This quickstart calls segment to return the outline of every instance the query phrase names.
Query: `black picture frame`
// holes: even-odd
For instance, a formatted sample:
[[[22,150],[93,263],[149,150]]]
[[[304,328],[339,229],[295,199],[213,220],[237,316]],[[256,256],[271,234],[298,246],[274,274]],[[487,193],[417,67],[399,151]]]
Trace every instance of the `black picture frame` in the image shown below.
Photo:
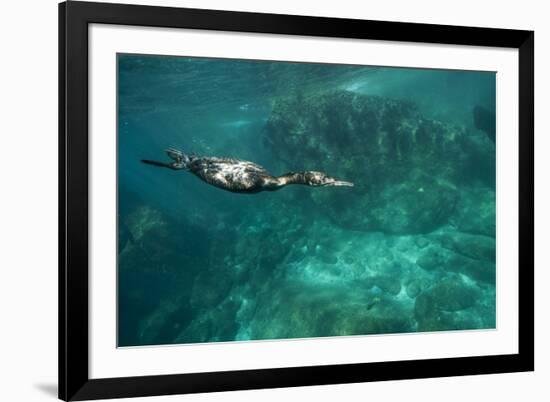
[[[530,31],[374,21],[192,9],[70,1],[59,4],[59,398],[65,400],[82,400],[281,387],[496,373],[534,371],[534,32]],[[88,102],[88,27],[90,23],[198,29],[207,30],[348,38],[514,48],[519,51],[519,184],[519,259],[517,263],[519,280],[519,342],[517,354],[320,366],[97,379],[89,379],[88,320]]]

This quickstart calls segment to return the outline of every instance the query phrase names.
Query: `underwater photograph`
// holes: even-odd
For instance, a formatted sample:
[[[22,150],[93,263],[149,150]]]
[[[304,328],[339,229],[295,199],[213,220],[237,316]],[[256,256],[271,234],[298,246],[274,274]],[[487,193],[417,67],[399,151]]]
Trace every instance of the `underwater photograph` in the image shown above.
[[[130,54],[117,54],[117,337],[118,347],[414,333],[442,331],[488,330],[496,328],[496,72],[492,72]]]

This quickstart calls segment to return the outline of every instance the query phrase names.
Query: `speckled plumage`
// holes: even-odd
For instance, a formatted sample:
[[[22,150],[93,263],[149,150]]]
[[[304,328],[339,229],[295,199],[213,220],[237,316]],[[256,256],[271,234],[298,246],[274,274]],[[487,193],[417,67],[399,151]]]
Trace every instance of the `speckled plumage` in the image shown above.
[[[261,166],[249,161],[230,158],[188,156],[173,148],[169,148],[165,151],[174,162],[168,163],[146,160],[141,161],[145,163],[157,166],[165,167],[175,170],[184,170],[188,171],[204,181],[214,186],[228,191],[240,193],[256,193],[262,191],[274,191],[290,184],[301,184],[311,186],[353,186],[353,183],[335,179],[321,172],[313,171],[300,172],[296,173],[290,172],[280,176],[274,176]]]
[[[262,191],[264,186],[269,182],[272,177],[264,168],[254,163],[231,158],[224,158],[210,157],[208,158],[197,158],[191,161],[189,165],[189,171],[208,183],[217,187],[234,192],[255,192]]]

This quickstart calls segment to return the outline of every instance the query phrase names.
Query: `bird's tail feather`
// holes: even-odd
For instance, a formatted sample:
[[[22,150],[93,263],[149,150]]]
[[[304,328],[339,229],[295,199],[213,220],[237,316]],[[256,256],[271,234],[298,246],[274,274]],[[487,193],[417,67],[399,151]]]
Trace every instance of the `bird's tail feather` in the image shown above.
[[[149,164],[155,166],[170,168],[172,168],[171,164],[169,163],[162,162],[150,160],[143,160],[145,159],[141,160],[142,163]]]

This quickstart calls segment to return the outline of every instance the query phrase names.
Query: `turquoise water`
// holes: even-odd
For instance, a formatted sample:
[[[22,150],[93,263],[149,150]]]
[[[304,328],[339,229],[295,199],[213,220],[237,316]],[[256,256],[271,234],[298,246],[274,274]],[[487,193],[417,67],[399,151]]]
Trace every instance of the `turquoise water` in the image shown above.
[[[495,73],[135,55],[118,55],[118,344],[123,346],[360,335],[495,328]],[[171,146],[201,156],[233,157],[258,163],[276,176],[291,171],[315,170],[355,183],[355,187],[313,187],[293,185],[274,192],[233,194],[210,185],[186,171],[165,169],[141,163],[142,159],[169,161],[163,150]]]

